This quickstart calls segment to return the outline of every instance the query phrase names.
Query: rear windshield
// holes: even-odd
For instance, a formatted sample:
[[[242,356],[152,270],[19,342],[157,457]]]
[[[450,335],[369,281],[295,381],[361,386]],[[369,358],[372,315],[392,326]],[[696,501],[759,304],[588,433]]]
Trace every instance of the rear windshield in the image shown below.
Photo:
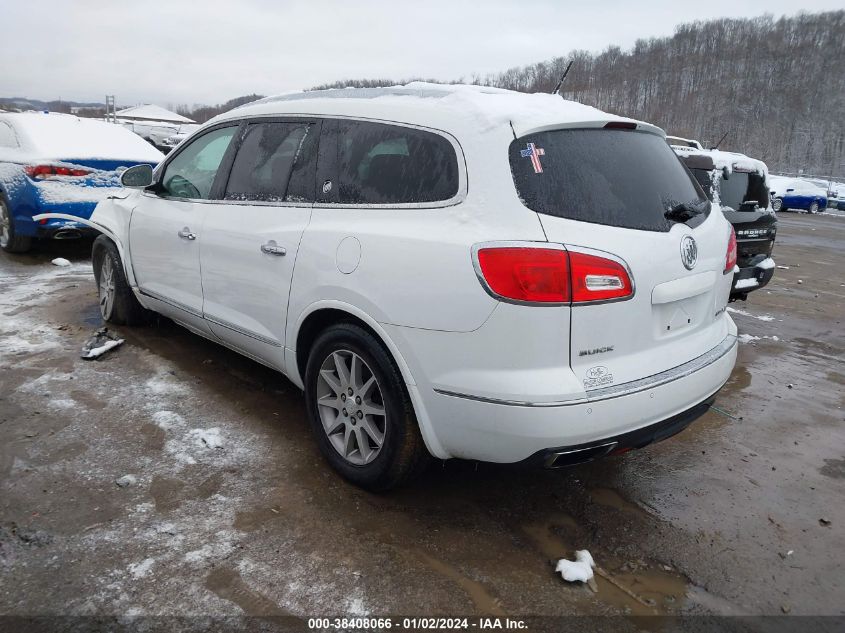
[[[683,204],[689,204],[706,212],[708,206],[703,191],[664,140],[655,134],[630,130],[596,129],[566,129],[539,133],[522,137],[511,142],[509,152],[510,164],[518,194],[526,206],[539,213],[570,219],[626,228],[667,232],[674,223],[663,216],[666,211]]]
[[[690,171],[710,201],[714,201],[714,191],[715,183],[714,176],[715,172],[714,170],[700,169],[691,169]]]
[[[738,210],[750,210],[750,207],[766,208],[769,203],[769,191],[763,176],[753,173],[734,171],[726,180],[717,170],[691,169],[691,172],[711,201],[715,199],[714,187],[718,189],[720,206]]]
[[[748,199],[749,189],[749,173],[735,172],[730,174],[728,180],[722,179],[720,185],[720,204],[725,207],[729,207],[735,210],[739,210],[742,204]]]

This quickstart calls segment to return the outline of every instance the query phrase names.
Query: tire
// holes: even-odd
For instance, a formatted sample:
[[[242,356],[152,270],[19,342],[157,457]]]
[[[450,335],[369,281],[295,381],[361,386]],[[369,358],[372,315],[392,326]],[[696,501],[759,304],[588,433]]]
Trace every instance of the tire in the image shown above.
[[[401,486],[422,471],[431,458],[422,439],[410,399],[399,369],[382,343],[359,325],[343,323],[326,328],[316,340],[310,351],[305,373],[305,397],[309,422],[322,455],[339,474],[354,484],[372,491],[383,491]]]
[[[28,236],[20,236],[16,235],[12,214],[8,203],[5,196],[0,195],[0,249],[9,253],[23,253],[31,250],[32,238]]]
[[[785,211],[788,209],[784,206],[782,198],[777,197],[772,200],[772,207],[775,212]]]
[[[819,212],[819,204],[817,201],[813,201],[810,206],[807,213],[814,214]]]
[[[92,250],[92,259],[95,278],[97,285],[99,306],[102,318],[106,322],[118,325],[142,325],[149,322],[151,313],[139,304],[126,280],[122,263],[116,247],[110,239],[101,235],[94,242]]]

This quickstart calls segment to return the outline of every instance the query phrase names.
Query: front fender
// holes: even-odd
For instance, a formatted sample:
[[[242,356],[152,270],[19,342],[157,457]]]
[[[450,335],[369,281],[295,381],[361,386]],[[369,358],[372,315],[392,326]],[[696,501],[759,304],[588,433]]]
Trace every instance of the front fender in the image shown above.
[[[117,248],[122,261],[126,278],[130,286],[137,286],[131,264],[131,253],[129,245],[129,228],[132,214],[137,204],[138,196],[137,192],[124,190],[120,195],[110,197],[97,204],[89,219],[84,219],[73,215],[58,213],[44,213],[32,217],[36,221],[43,219],[61,219],[74,221],[97,230],[111,239]]]

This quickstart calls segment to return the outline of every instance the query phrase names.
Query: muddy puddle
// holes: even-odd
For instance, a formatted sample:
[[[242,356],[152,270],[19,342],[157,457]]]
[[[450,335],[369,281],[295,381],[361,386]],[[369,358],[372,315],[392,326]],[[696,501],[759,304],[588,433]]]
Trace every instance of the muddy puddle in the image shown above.
[[[242,578],[238,570],[224,567],[218,567],[211,572],[206,579],[205,587],[221,598],[231,602],[240,607],[247,616],[286,616],[290,614],[277,605],[273,600],[250,588]]]
[[[589,548],[596,562],[594,599],[629,615],[642,616],[667,615],[678,611],[683,607],[687,597],[688,583],[684,577],[656,563],[641,561],[616,562],[600,549]],[[551,570],[559,558],[573,559],[576,547],[574,543],[586,542],[579,534],[583,530],[570,515],[559,514],[542,521],[523,525],[522,530],[536,548],[546,556]],[[597,496],[593,490],[593,498],[598,503],[605,503],[623,511],[645,516],[644,511],[624,499],[613,490],[601,490]],[[577,591],[586,586],[573,582],[570,589]]]
[[[410,548],[402,554],[416,559],[437,574],[453,582],[458,587],[465,592],[475,607],[476,613],[503,617],[508,616],[500,600],[492,596],[482,583],[473,580],[452,566],[437,558],[417,548]]]

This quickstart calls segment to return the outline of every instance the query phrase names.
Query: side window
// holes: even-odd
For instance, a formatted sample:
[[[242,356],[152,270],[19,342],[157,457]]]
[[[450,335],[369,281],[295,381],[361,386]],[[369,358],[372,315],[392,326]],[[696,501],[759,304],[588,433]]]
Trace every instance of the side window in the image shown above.
[[[13,148],[19,147],[19,145],[15,134],[12,128],[8,123],[0,122],[0,147]]]
[[[168,196],[195,199],[208,199],[218,169],[226,151],[238,127],[232,126],[211,131],[194,140],[167,165],[162,180],[163,194]]]
[[[246,200],[272,202],[284,201],[301,202],[313,200],[314,177],[311,168],[317,144],[317,135],[312,124],[304,123],[258,123],[249,125],[234,160],[225,191],[225,198],[229,200]]]
[[[338,202],[350,204],[394,204],[432,202],[448,200],[457,194],[459,183],[457,157],[451,142],[437,134],[408,127],[357,121],[341,121],[339,136],[339,189]]]

